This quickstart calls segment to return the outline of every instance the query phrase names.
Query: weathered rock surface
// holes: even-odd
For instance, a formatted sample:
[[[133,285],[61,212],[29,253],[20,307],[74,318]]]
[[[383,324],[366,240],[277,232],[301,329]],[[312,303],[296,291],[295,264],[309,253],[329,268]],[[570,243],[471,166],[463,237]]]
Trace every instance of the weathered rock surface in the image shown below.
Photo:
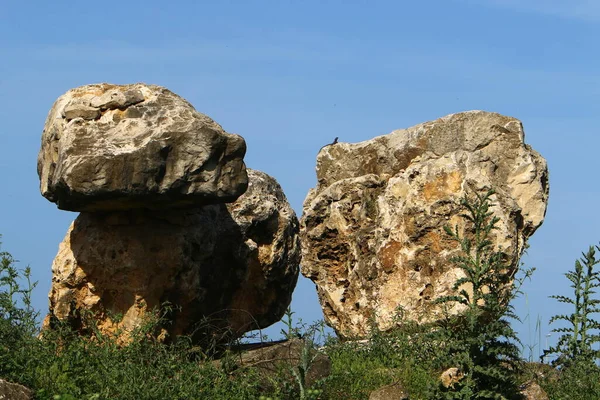
[[[247,176],[243,159],[246,148],[245,142],[241,136],[226,133],[221,126],[208,117],[196,111],[188,102],[165,88],[153,85],[137,84],[125,85],[95,84],[72,89],[57,99],[48,115],[42,137],[41,149],[38,158],[38,170],[42,195],[62,209],[74,211],[94,211],[141,208],[159,209],[164,208],[189,207],[233,201],[247,189]]]
[[[495,247],[507,253],[512,267],[516,269],[526,241],[543,222],[548,198],[548,172],[545,160],[525,143],[522,125],[517,119],[483,111],[472,111],[455,114],[357,144],[339,143],[324,147],[317,156],[318,187],[311,189],[304,203],[301,231],[303,254],[302,273],[315,282],[326,321],[342,336],[366,336],[372,318],[379,328],[385,330],[395,325],[393,318],[401,308],[405,317],[416,320],[432,320],[439,309],[431,303],[437,297],[448,294],[461,271],[448,261],[458,250],[457,243],[449,240],[443,229],[444,225],[464,227],[465,222],[460,216],[460,200],[464,195],[490,188],[495,189],[493,213],[501,219],[495,234]]]
[[[455,367],[451,367],[446,370],[441,374],[439,379],[441,383],[445,388],[449,388],[453,387],[458,383],[464,378],[464,374],[459,368]]]
[[[544,390],[540,385],[533,381],[529,381],[520,387],[520,393],[525,400],[548,400],[549,398],[547,394]]]
[[[71,226],[53,263],[53,280],[50,295],[50,312],[45,323],[47,327],[55,319],[67,321],[84,333],[88,322],[80,315],[90,313],[101,332],[111,334],[121,331],[124,338],[140,324],[149,311],[167,301],[179,309],[168,316],[172,324],[165,325],[164,332],[169,335],[195,334],[199,341],[205,333],[237,337],[252,329],[263,328],[280,320],[289,304],[297,280],[300,253],[297,218],[276,181],[262,172],[249,170],[248,191],[233,203],[225,205],[210,205],[199,208],[161,211],[145,210],[99,213],[81,213]]]
[[[9,382],[3,379],[0,379],[0,400],[29,400],[33,399],[33,392],[29,389],[19,384]]]

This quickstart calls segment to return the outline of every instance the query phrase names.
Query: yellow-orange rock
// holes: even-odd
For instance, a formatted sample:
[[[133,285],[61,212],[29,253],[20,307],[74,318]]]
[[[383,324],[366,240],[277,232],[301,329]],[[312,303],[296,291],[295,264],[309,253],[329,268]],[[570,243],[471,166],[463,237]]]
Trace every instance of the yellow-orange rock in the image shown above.
[[[443,229],[445,225],[464,227],[464,222],[460,215],[460,199],[467,193],[495,188],[493,211],[501,220],[495,233],[495,246],[509,255],[513,273],[527,240],[543,222],[548,198],[548,172],[545,160],[525,143],[522,125],[518,119],[482,111],[471,111],[451,115],[363,142],[354,144],[341,142],[324,147],[317,156],[317,186],[310,191],[304,203],[301,232],[303,258],[302,273],[315,282],[326,320],[342,337],[366,336],[372,320],[382,330],[395,326],[394,318],[401,309],[405,317],[416,320],[433,320],[440,309],[432,303],[435,298],[449,294],[452,286],[462,272],[448,260],[457,250],[457,244],[449,239]]]
[[[51,327],[55,321],[67,322],[85,335],[91,323],[95,323],[103,334],[119,334],[119,339],[128,340],[130,332],[140,325],[151,310],[169,302],[173,308],[162,331],[169,336],[190,335],[200,344],[207,336],[221,340],[235,338],[250,330],[266,327],[280,320],[289,304],[298,276],[300,254],[297,218],[276,181],[262,172],[248,170],[249,188],[235,203],[180,210],[139,210],[86,213],[80,214],[69,229],[52,266],[53,278],[50,296],[50,312],[44,325]]]

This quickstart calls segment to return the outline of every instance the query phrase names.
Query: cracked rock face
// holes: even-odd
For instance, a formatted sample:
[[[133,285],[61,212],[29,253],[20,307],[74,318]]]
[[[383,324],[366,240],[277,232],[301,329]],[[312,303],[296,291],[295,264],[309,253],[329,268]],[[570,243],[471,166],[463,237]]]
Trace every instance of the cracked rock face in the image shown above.
[[[231,339],[251,330],[266,327],[280,320],[289,304],[297,280],[300,258],[299,223],[281,188],[273,178],[261,172],[248,170],[249,184],[248,191],[231,204],[208,205],[200,208],[157,211],[144,209],[115,212],[81,213],[70,227],[52,266],[53,278],[50,296],[50,311],[44,326],[49,327],[55,319],[68,322],[84,335],[89,325],[82,315],[91,316],[103,334],[117,335],[125,341],[132,330],[139,326],[149,311],[167,301],[177,308],[167,316],[168,323],[163,326],[163,333],[170,337],[189,334],[196,342],[202,343],[206,335],[216,338]]]
[[[472,111],[451,115],[359,143],[340,143],[324,147],[317,156],[317,186],[310,190],[304,203],[301,225],[301,237],[303,253],[302,273],[316,284],[326,321],[343,337],[367,336],[371,320],[383,331],[396,325],[394,319],[400,309],[406,318],[423,321],[435,319],[441,309],[432,302],[438,297],[450,294],[452,286],[462,273],[448,260],[459,251],[456,241],[450,241],[443,229],[444,225],[457,226],[462,233],[465,227],[460,201],[461,197],[491,188],[495,189],[493,213],[500,218],[494,241],[495,249],[507,252],[512,268],[506,273],[514,273],[527,240],[543,222],[548,198],[548,174],[546,161],[525,143],[522,125],[517,119],[483,111]]]
[[[200,205],[235,201],[245,190],[248,182],[243,158],[247,147],[242,137],[225,132],[222,127],[207,116],[198,112],[185,100],[163,87],[143,84],[120,85],[96,84],[73,89],[57,99],[49,114],[43,131],[41,148],[38,158],[38,170],[42,195],[62,209],[73,211],[95,211],[142,208],[157,209],[195,207]]]

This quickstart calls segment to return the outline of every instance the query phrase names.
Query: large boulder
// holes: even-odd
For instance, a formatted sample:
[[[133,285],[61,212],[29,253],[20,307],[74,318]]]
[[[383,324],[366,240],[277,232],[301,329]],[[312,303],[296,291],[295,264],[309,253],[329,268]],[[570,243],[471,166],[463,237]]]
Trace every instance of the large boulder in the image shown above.
[[[96,84],[72,89],[57,99],[46,120],[38,160],[38,170],[42,195],[58,205],[60,209],[85,212],[146,207],[152,209],[188,207],[233,201],[247,189],[247,176],[243,159],[246,148],[245,142],[241,136],[226,133],[221,126],[207,116],[198,112],[185,100],[165,88],[153,85],[137,84],[124,85]]]
[[[116,335],[126,341],[131,331],[140,326],[149,313],[166,302],[173,306],[173,312],[167,314],[163,333],[169,335],[192,335],[198,343],[208,334],[225,340],[240,336],[250,330],[266,327],[280,320],[289,304],[297,280],[300,257],[298,221],[281,188],[273,178],[261,172],[249,170],[249,184],[248,191],[231,204],[209,205],[199,208],[158,211],[145,209],[110,212],[81,213],[70,227],[52,266],[53,278],[50,296],[50,312],[45,322],[45,326],[52,326],[55,321],[65,321],[84,334],[92,320],[102,333]]]
[[[448,238],[442,227],[458,225],[463,231],[465,222],[461,215],[460,198],[491,188],[495,189],[493,213],[500,218],[493,245],[508,254],[510,269],[505,272],[513,274],[528,239],[543,222],[548,198],[548,172],[545,160],[525,143],[522,123],[517,119],[483,111],[471,111],[456,114],[355,144],[341,142],[324,147],[317,156],[317,186],[310,191],[304,203],[301,232],[303,254],[302,273],[316,284],[326,321],[343,337],[366,336],[372,323],[383,330],[393,327],[399,311],[406,318],[423,321],[435,319],[440,310],[433,300],[449,293],[461,272],[449,259],[458,252],[458,244]]]

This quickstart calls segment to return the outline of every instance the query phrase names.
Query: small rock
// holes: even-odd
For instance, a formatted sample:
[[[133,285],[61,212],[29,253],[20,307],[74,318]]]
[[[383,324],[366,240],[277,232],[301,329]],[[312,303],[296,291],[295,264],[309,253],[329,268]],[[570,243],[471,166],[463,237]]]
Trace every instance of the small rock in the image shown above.
[[[398,383],[388,385],[384,386],[372,392],[369,397],[369,400],[408,400],[409,396],[402,385]]]
[[[79,103],[72,103],[67,105],[63,111],[64,118],[68,121],[72,120],[76,118],[81,118],[85,120],[95,120],[99,118],[102,112],[99,109],[92,107]]]
[[[11,383],[3,379],[0,379],[0,400],[33,400],[33,392],[29,389],[24,386],[15,383]]]
[[[452,367],[443,372],[440,376],[440,380],[443,386],[447,388],[453,387],[457,383],[461,381],[464,375],[457,367]]]
[[[525,400],[550,400],[547,394],[544,390],[540,385],[533,381],[529,381],[520,387],[520,391],[521,395],[523,395]]]
[[[108,109],[121,109],[144,101],[144,94],[139,90],[135,89],[122,91],[118,89],[116,90],[110,90],[99,96],[91,99],[90,104],[93,107],[99,108],[103,110]]]

